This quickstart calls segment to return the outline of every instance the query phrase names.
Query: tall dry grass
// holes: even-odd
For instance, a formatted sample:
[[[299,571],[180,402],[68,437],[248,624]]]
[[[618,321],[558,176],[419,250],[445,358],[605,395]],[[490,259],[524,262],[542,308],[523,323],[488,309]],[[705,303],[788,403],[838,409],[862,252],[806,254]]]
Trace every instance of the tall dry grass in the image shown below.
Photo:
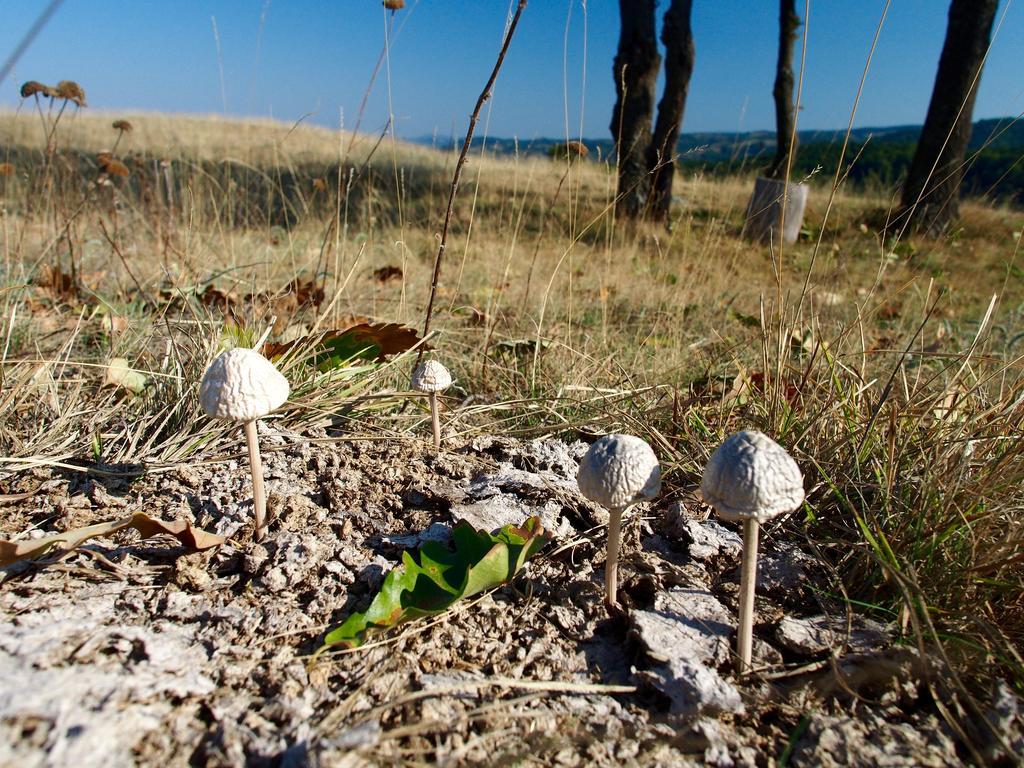
[[[895,240],[884,226],[892,202],[885,189],[865,194],[839,189],[825,232],[819,231],[828,190],[814,192],[805,236],[779,258],[738,238],[751,180],[681,177],[670,229],[614,220],[614,170],[600,163],[493,157],[474,150],[457,203],[431,342],[458,378],[448,405],[449,429],[457,440],[483,431],[528,434],[626,430],[648,436],[665,461],[670,493],[691,493],[707,456],[727,433],[749,425],[771,433],[792,450],[808,474],[809,504],[781,528],[807,537],[838,575],[824,602],[847,600],[890,620],[945,660],[947,701],[970,715],[970,691],[1001,674],[1024,686],[1021,531],[1024,300],[1019,259],[1021,212],[968,204],[961,228],[944,241]],[[32,465],[72,466],[87,472],[144,471],[224,454],[224,433],[199,415],[194,392],[201,370],[227,336],[294,338],[357,315],[420,326],[454,158],[453,154],[395,142],[377,153],[378,136],[351,136],[302,125],[129,114],[134,130],[118,147],[130,176],[99,185],[97,155],[119,139],[108,115],[76,114],[62,126],[53,162],[32,114],[0,116],[0,158],[16,171],[1,177],[3,393],[0,451],[7,485]],[[423,430],[426,412],[396,408],[408,373],[399,365],[303,381],[279,422],[284,429],[327,428],[336,438],[370,430],[403,440]],[[150,380],[142,396],[103,386],[106,362],[123,356]],[[297,279],[323,288],[324,302],[301,308],[289,293]]]

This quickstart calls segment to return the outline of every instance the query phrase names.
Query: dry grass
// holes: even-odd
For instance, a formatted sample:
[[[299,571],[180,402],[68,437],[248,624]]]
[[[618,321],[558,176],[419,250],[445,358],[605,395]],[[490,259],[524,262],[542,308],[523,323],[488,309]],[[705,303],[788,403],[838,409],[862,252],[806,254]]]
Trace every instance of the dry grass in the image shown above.
[[[1021,528],[1024,300],[1019,259],[1021,212],[967,204],[962,228],[944,241],[892,241],[884,231],[888,197],[840,190],[819,248],[816,244],[829,190],[815,189],[805,238],[779,255],[738,239],[750,179],[680,178],[671,231],[614,221],[612,173],[597,163],[473,156],[464,178],[441,282],[433,343],[459,379],[448,409],[452,433],[628,430],[649,436],[665,463],[670,494],[692,492],[706,458],[725,434],[744,426],[761,427],[792,449],[808,476],[810,494],[804,517],[785,524],[809,537],[842,576],[835,589],[904,626],[909,639],[940,647],[968,683],[1004,673],[1024,686]],[[9,485],[19,470],[39,463],[74,465],[93,473],[220,456],[227,432],[200,416],[194,392],[202,370],[219,346],[239,334],[250,340],[272,327],[274,339],[292,338],[360,316],[420,325],[454,156],[390,140],[268,122],[129,115],[134,129],[119,156],[131,175],[97,188],[95,156],[115,141],[109,115],[73,114],[61,127],[54,155],[27,105],[25,113],[0,115],[0,159],[15,170],[0,180],[3,279],[0,308],[4,379],[0,449]],[[280,422],[297,431],[311,423],[397,435],[423,429],[425,414],[395,408],[408,373],[400,362],[326,377],[290,371],[298,387]],[[145,394],[133,397],[103,385],[105,362],[116,355],[150,377]],[[323,305],[300,309],[284,288],[297,278],[323,287]],[[952,676],[953,704],[969,715],[970,699]]]

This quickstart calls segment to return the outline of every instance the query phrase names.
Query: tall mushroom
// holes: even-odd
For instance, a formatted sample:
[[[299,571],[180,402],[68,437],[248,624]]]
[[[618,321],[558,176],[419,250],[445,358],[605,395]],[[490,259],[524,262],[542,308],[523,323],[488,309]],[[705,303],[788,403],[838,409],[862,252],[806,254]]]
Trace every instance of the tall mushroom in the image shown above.
[[[414,389],[428,394],[431,411],[434,449],[439,452],[441,437],[437,393],[445,390],[452,385],[452,379],[448,370],[440,363],[435,360],[427,360],[418,365],[413,373],[411,382]]]
[[[243,423],[252,472],[255,521],[254,540],[262,540],[266,509],[266,499],[256,426],[256,420],[274,411],[286,401],[290,390],[288,381],[270,361],[252,349],[234,348],[219,355],[207,369],[200,387],[200,402],[207,416]]]
[[[804,500],[803,477],[795,461],[779,444],[760,432],[747,430],[731,435],[712,455],[703,473],[701,489],[704,500],[714,508],[722,520],[743,522],[743,546],[741,570],[739,620],[737,647],[739,672],[746,672],[751,668],[754,598],[756,585],[759,524],[777,516],[797,510]]]
[[[583,495],[609,511],[608,547],[606,563],[606,602],[609,607],[617,607],[617,565],[621,535],[621,520],[624,509],[632,504],[653,499],[660,491],[661,473],[658,461],[651,447],[639,437],[621,434],[610,434],[599,439],[591,446],[582,460],[577,475],[577,483]]]

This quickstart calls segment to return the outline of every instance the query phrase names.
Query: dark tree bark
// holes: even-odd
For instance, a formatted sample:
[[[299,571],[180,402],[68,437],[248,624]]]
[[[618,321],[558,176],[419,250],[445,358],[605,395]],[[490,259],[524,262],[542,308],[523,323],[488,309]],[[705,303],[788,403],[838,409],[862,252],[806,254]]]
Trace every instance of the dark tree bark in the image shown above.
[[[688,88],[695,61],[695,49],[691,25],[692,0],[673,0],[664,16],[661,40],[666,49],[665,62],[665,88],[659,104],[654,133],[647,152],[647,167],[650,178],[650,189],[647,208],[649,218],[661,221],[668,219],[678,140],[684,114]]]
[[[794,131],[795,119],[795,108],[793,94],[795,79],[792,65],[794,48],[800,21],[796,11],[795,0],[780,0],[779,50],[773,92],[776,116],[776,153],[771,164],[765,174],[769,179],[784,180],[790,163],[790,157],[796,155],[797,141]]]
[[[903,190],[901,202],[905,225],[912,230],[939,236],[958,216],[959,192],[964,170],[964,160],[971,132],[973,108],[982,69],[999,0],[951,0],[947,30],[927,115]]]
[[[637,217],[645,205],[649,186],[646,153],[651,140],[651,126],[656,84],[660,62],[655,31],[655,0],[619,0],[621,27],[617,53],[613,67],[617,99],[613,112],[611,128],[618,160],[617,211],[629,217]]]

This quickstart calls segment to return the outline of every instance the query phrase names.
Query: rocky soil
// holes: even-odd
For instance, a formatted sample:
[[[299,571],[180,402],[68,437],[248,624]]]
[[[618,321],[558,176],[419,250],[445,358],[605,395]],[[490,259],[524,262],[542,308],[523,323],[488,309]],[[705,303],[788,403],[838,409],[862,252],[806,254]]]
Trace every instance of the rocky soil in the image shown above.
[[[0,508],[0,531],[5,539],[31,529],[49,533],[141,511],[169,520],[184,519],[228,537],[228,543],[210,552],[189,553],[168,537],[140,541],[133,531],[91,542],[78,551],[0,570],[0,766],[353,766],[382,764],[709,765],[950,765],[968,756],[940,716],[924,680],[928,665],[887,626],[857,615],[832,598],[827,574],[804,549],[769,526],[764,536],[756,619],[755,676],[740,680],[732,672],[740,539],[735,528],[717,524],[695,498],[670,499],[627,515],[622,565],[624,615],[609,616],[603,604],[603,513],[579,495],[573,478],[586,444],[487,437],[434,454],[421,442],[371,439],[339,441],[277,432],[271,424],[262,434],[272,521],[265,542],[252,544],[250,489],[244,457],[148,474],[138,479],[43,471],[6,479],[6,493],[37,489],[32,497]],[[430,538],[443,540],[460,517],[488,530],[538,514],[555,538],[509,586],[462,602],[441,617],[404,626],[350,652],[331,652],[310,663],[326,631],[365,606],[404,550]],[[1002,689],[989,715],[1004,739],[1004,758],[1023,747],[1019,699]]]

